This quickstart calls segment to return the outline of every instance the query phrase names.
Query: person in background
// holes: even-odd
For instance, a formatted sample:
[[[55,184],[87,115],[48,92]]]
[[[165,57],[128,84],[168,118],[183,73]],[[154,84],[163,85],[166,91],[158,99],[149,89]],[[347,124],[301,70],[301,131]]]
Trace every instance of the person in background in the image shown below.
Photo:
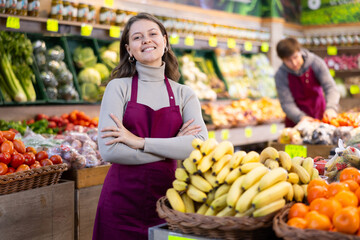
[[[148,228],[165,222],[156,214],[156,201],[166,194],[166,190],[172,187],[177,163],[175,159],[182,160],[189,156],[192,150],[191,142],[195,138],[206,140],[208,135],[206,127],[202,117],[200,102],[192,89],[176,82],[179,78],[178,63],[175,56],[170,47],[166,30],[160,21],[152,15],[145,13],[140,13],[128,20],[120,40],[120,64],[112,71],[111,80],[107,86],[102,100],[99,121],[99,137],[98,141],[100,153],[104,160],[112,163],[104,183],[98,205],[93,234],[93,239],[114,240],[135,240],[148,239]]]
[[[319,57],[305,49],[303,49],[297,40],[293,38],[287,38],[280,41],[276,47],[277,54],[283,63],[277,71],[275,75],[275,79],[278,96],[282,108],[286,115],[285,124],[286,127],[292,127],[302,120],[312,121],[325,118],[330,120],[337,116],[338,105],[340,97],[334,80],[330,74],[329,70],[324,61]]]

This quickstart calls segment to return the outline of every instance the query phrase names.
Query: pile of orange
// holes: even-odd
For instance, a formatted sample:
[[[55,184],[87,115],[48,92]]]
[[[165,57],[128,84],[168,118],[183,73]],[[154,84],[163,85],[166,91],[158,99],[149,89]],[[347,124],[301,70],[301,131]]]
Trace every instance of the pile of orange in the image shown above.
[[[297,203],[292,206],[289,211],[287,224],[293,227],[304,229],[314,229],[339,232],[349,234],[354,234],[360,236],[360,186],[360,173],[358,169],[351,167],[342,170],[340,177],[340,182],[335,182],[328,184],[325,180],[319,179],[312,180],[308,185],[307,194],[307,198],[309,205],[302,203]]]

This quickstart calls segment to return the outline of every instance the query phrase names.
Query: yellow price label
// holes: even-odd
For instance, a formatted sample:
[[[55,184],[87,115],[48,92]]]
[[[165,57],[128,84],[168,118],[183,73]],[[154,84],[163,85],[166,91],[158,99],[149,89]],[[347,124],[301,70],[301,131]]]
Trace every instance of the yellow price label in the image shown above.
[[[270,126],[270,130],[271,134],[276,134],[277,132],[277,124],[273,124]]]
[[[116,26],[111,26],[109,32],[109,36],[113,38],[120,38],[120,32],[121,34],[120,27]]]
[[[245,51],[252,51],[252,49],[253,47],[251,42],[247,41],[244,43],[244,47]]]
[[[232,38],[228,38],[227,40],[227,44],[228,48],[230,48],[231,49],[236,47],[236,40]]]
[[[337,55],[337,47],[335,46],[328,46],[327,49],[327,54],[330,55]]]
[[[302,145],[296,145],[288,144],[286,145],[285,146],[285,152],[287,152],[290,156],[291,158],[298,157],[307,157],[307,147]]]
[[[19,29],[20,29],[20,19],[17,17],[9,16],[8,18],[7,16],[6,27],[6,28]]]
[[[210,138],[214,138],[215,140],[215,131],[209,131],[208,134],[209,139]]]
[[[335,70],[333,69],[329,69],[330,74],[333,78],[335,75]]]
[[[246,127],[245,130],[245,137],[248,138],[252,137],[253,133],[253,131],[251,127]]]
[[[93,28],[93,26],[91,25],[86,24],[82,24],[81,27],[81,35],[84,36],[91,36]]]
[[[264,52],[268,52],[269,50],[269,44],[267,42],[263,42],[261,45],[261,51]]]
[[[114,4],[114,0],[105,0],[104,3],[105,6],[108,7],[112,8]]]
[[[360,93],[360,90],[359,85],[351,85],[350,88],[350,93],[353,95]]]
[[[184,41],[184,44],[188,46],[194,46],[194,37],[190,35],[186,36],[186,37]]]
[[[47,31],[56,32],[58,32],[59,27],[58,26],[58,20],[54,19],[48,19],[47,22]]]
[[[179,44],[179,42],[180,38],[178,34],[171,34],[170,37],[169,42],[171,45],[175,45]]]
[[[197,239],[183,237],[179,236],[169,235],[168,238],[168,240],[195,240]],[[172,234],[171,232],[170,234]]]
[[[211,36],[208,41],[209,46],[212,47],[216,47],[217,45],[217,38],[215,36]]]
[[[226,140],[229,139],[229,130],[227,129],[223,129],[221,132],[221,138],[222,140]]]

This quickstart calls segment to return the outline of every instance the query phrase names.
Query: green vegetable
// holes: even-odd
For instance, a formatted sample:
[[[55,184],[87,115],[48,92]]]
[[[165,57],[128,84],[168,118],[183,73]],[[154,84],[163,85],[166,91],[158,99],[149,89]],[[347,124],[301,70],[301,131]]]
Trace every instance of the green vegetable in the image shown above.
[[[113,51],[119,54],[120,52],[120,41],[116,41],[112,42],[109,46],[108,44],[108,50]]]
[[[94,68],[85,68],[79,73],[78,77],[79,83],[92,83],[98,85],[102,84],[101,83],[101,76],[99,72]]]
[[[101,78],[101,83],[105,83],[109,78],[110,74],[109,69],[106,67],[107,66],[101,63],[97,63],[94,67],[100,74]]]
[[[98,96],[99,92],[98,87],[96,84],[90,83],[85,83],[81,84],[81,92],[83,100],[91,102],[97,101],[98,100]]]
[[[35,101],[36,99],[36,93],[33,84],[34,81],[35,83],[35,76],[29,66],[25,64],[19,65],[20,66],[13,65],[13,70],[16,76],[19,80],[22,87],[26,95],[28,101]]]
[[[107,66],[110,70],[114,69],[117,65],[119,63],[117,57],[118,59],[118,54],[116,52],[108,50],[104,50],[100,55],[100,56],[102,60]]]
[[[92,67],[96,64],[97,60],[97,58],[94,53],[93,49],[89,47],[85,47],[83,48],[80,46],[74,50],[74,54],[73,59],[75,63],[78,68]]]

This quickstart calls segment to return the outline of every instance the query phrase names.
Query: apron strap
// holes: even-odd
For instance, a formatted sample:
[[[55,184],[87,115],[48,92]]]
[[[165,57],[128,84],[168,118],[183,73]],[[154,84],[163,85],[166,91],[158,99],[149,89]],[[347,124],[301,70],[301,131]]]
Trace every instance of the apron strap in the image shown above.
[[[131,97],[130,101],[133,102],[137,103],[135,102],[137,102],[137,98],[138,82],[138,76],[139,75],[135,74],[132,79]]]
[[[165,75],[165,82],[167,89],[169,97],[170,106],[173,107],[171,106],[175,106],[175,98],[169,82],[167,77]]]

